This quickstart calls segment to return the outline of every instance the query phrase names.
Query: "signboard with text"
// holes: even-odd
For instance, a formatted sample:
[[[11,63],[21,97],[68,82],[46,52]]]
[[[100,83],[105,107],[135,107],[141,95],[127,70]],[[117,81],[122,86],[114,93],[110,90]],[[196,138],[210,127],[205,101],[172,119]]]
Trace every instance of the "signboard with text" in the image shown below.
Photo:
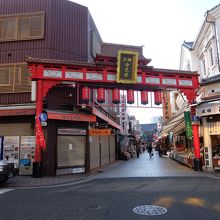
[[[82,135],[86,135],[86,130],[73,128],[59,128],[58,130],[58,134],[63,135],[73,135],[77,136],[77,135],[81,136]]]
[[[96,122],[96,117],[95,115],[79,114],[75,113],[77,114],[67,113],[61,113],[49,112],[47,113],[48,119],[62,120],[73,121],[83,121],[92,122]]]
[[[100,135],[111,135],[111,130],[109,129],[89,129],[89,135],[93,136]]]
[[[186,136],[188,139],[192,139],[192,128],[191,113],[189,111],[185,111],[187,112],[184,112],[184,116],[186,129]]]
[[[170,93],[168,91],[164,91],[163,94],[163,117],[165,120],[169,120],[171,117],[171,113],[170,98]]]
[[[138,53],[133,51],[124,51],[120,50],[118,51],[117,62],[117,76],[116,81],[119,83],[136,83],[137,77],[138,58]]]

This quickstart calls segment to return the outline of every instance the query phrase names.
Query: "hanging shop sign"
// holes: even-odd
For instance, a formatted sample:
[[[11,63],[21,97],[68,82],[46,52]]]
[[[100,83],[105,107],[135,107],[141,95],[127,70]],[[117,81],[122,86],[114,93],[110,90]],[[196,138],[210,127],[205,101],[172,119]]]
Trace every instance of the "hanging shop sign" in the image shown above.
[[[171,117],[171,113],[170,98],[170,93],[168,91],[164,91],[163,94],[163,99],[162,97],[163,105],[163,117],[165,120],[169,120]]]
[[[90,136],[103,135],[111,135],[111,130],[109,129],[89,129],[89,134]]]
[[[119,83],[136,83],[137,79],[137,75],[138,57],[138,52],[130,51],[118,50],[117,63],[117,74],[116,81]]]
[[[191,117],[191,113],[189,111],[185,111],[187,112],[184,112],[184,116],[186,129],[186,136],[188,139],[192,139],[192,126]]]

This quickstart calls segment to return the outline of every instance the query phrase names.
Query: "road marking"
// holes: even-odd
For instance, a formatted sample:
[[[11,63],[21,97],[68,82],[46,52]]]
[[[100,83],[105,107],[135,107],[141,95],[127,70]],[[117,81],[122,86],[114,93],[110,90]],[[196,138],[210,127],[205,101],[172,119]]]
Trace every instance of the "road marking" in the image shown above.
[[[152,216],[155,215],[162,215],[166,213],[167,211],[167,209],[163,207],[159,206],[149,205],[144,205],[136,207],[133,210],[133,212],[137,213],[135,214],[144,215]]]
[[[13,190],[14,189],[0,189],[0,194],[3,194]]]

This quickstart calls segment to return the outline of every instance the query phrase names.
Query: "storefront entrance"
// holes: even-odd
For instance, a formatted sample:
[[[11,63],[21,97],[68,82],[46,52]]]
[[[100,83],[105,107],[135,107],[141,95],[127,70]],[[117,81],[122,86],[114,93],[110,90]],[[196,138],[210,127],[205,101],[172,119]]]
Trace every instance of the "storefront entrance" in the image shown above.
[[[57,175],[75,173],[84,173],[85,171],[85,158],[86,136],[86,131],[84,130],[70,129],[58,129],[57,146],[57,168],[56,173]],[[67,130],[70,131],[68,135],[65,134]]]
[[[211,139],[212,153],[213,162],[213,166],[214,170],[220,170],[220,135],[210,135]]]
[[[105,165],[115,161],[115,137],[114,135],[110,135],[106,136],[96,135],[98,136],[91,136],[89,137],[90,143],[90,168],[91,170]]]

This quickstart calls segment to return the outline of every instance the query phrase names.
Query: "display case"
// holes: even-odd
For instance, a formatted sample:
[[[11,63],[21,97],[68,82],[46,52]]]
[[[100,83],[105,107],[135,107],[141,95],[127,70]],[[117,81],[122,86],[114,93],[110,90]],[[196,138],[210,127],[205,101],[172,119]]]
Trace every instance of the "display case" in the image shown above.
[[[220,147],[219,146],[215,146],[214,148],[213,146],[212,152],[213,160],[212,158],[213,162],[213,166],[214,170],[220,170]]]
[[[194,154],[191,149],[187,149],[183,151],[172,150],[169,154],[169,157],[187,166],[191,168],[194,168]]]
[[[213,158],[213,166],[214,170],[220,170],[220,154],[217,155],[217,153]]]

